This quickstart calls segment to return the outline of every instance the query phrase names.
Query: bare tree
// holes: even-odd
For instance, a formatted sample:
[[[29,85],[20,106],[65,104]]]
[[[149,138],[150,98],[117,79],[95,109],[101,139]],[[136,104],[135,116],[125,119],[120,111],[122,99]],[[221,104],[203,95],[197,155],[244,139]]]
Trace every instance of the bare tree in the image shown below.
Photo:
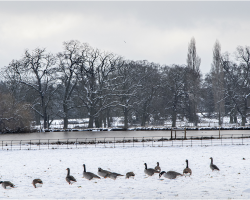
[[[89,122],[88,128],[93,128],[94,121],[96,127],[100,127],[102,124],[102,117],[100,117],[103,111],[113,105],[114,101],[110,101],[110,81],[109,77],[120,65],[121,57],[117,56],[112,53],[101,52],[99,49],[95,49],[87,45],[84,48],[84,55],[77,72],[78,84],[77,91],[78,89],[78,96],[80,100],[87,109],[88,112]]]
[[[198,103],[199,99],[199,95],[201,79],[200,67],[201,61],[200,57],[197,54],[196,49],[196,45],[195,38],[193,37],[190,42],[188,46],[187,62],[187,66],[188,70],[187,71],[188,77],[187,81],[188,85],[187,90],[188,88],[189,102],[189,106],[188,104],[189,112],[189,119],[192,123],[193,121],[196,127],[198,123],[197,108]]]
[[[186,94],[185,86],[186,80],[186,68],[182,66],[174,65],[171,67],[165,67],[162,73],[163,78],[162,82],[163,89],[163,93],[162,95],[164,99],[164,103],[163,107],[165,112],[170,115],[172,122],[172,127],[176,127],[177,114],[184,114],[183,112],[185,105],[184,106],[184,101]]]
[[[30,106],[34,112],[43,118],[44,122],[44,128],[47,128],[49,122],[48,117],[53,113],[48,113],[54,94],[57,88],[56,85],[55,69],[55,65],[56,59],[54,55],[48,53],[48,55],[44,49],[37,48],[31,53],[26,49],[25,54],[21,60],[13,60],[6,68],[6,72],[9,78],[14,77],[18,84],[25,86],[27,88],[26,93],[22,94],[28,98],[31,98],[31,96],[27,96],[27,94],[32,95],[32,103],[30,103]]]
[[[224,97],[224,76],[223,67],[221,64],[221,46],[218,40],[215,43],[213,51],[213,62],[211,67],[211,71],[212,83],[213,92],[215,108],[215,112],[217,112],[219,121],[219,125],[221,125],[223,122],[224,108],[225,104]]]
[[[227,96],[230,100],[230,105],[231,109],[235,109],[241,115],[242,121],[242,126],[245,126],[247,114],[248,114],[248,107],[247,102],[250,95],[250,76],[249,78],[250,70],[250,48],[248,47],[243,47],[239,46],[237,49],[236,54],[235,52],[236,59],[239,63],[240,64],[234,63],[236,62],[231,61],[229,56],[226,52],[222,58],[222,63],[224,71],[226,84],[227,86],[226,94]]]
[[[137,73],[139,76],[144,77],[141,81],[141,85],[140,89],[137,90],[134,101],[133,109],[140,117],[141,122],[141,126],[145,126],[147,121],[148,123],[150,120],[151,116],[153,116],[156,110],[154,107],[154,101],[157,101],[157,95],[159,91],[160,85],[160,80],[161,82],[159,71],[159,65],[143,60],[145,61],[138,61],[137,64],[138,64]]]
[[[68,123],[69,111],[75,107],[77,107],[76,106],[73,100],[73,93],[77,84],[77,80],[76,75],[80,63],[84,59],[83,55],[84,49],[83,45],[81,45],[79,41],[77,41],[71,40],[71,41],[63,43],[64,47],[64,51],[60,53],[57,54],[58,60],[59,60],[57,73],[58,71],[58,78],[60,86],[60,94],[62,94],[62,96],[59,101],[61,101],[60,106],[61,104],[63,108],[62,113],[58,113],[64,120],[64,129],[68,129]]]

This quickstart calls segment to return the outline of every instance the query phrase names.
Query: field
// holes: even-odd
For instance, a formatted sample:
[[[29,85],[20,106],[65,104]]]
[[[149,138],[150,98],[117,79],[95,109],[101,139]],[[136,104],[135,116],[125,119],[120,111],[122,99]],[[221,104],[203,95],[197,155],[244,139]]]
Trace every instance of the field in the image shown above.
[[[11,189],[6,189],[0,188],[0,199],[90,199],[188,199],[213,199],[217,198],[224,199],[232,198],[241,199],[250,199],[250,175],[249,171],[250,167],[249,145],[225,145],[223,146],[163,147],[134,147],[66,149],[0,151],[0,181],[10,181],[15,184],[15,188]],[[158,174],[148,178],[144,173],[144,162],[150,168],[155,166],[158,161],[162,170],[167,171],[172,170],[183,173],[182,172],[186,165],[185,160],[189,159],[189,166],[193,172],[192,177],[179,177],[173,180],[159,178]],[[82,178],[83,164],[86,164],[86,170],[97,174],[98,167],[123,174],[132,170],[135,174],[135,179],[125,179],[125,177],[121,177],[114,180],[108,178],[96,179],[90,181]],[[66,168],[70,168],[71,174],[76,178],[77,182],[72,185],[68,184],[65,179],[67,173]],[[35,189],[31,183],[34,178],[41,178],[44,183],[42,187]],[[210,157],[214,157],[214,162],[221,170],[217,172],[212,172],[209,166],[210,162]]]

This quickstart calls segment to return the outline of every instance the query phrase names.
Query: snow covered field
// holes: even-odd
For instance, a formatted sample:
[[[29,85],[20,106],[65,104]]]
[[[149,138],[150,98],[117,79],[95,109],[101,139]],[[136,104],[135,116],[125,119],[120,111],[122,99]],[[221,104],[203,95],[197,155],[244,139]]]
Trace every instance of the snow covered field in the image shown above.
[[[14,183],[16,188],[6,190],[0,187],[0,199],[63,199],[123,199],[200,199],[223,198],[250,199],[250,162],[249,145],[227,145],[225,146],[207,146],[179,147],[175,146],[163,147],[141,147],[97,148],[33,150],[0,151],[0,181],[10,181]],[[189,166],[193,172],[192,177],[179,177],[173,180],[159,178],[158,174],[147,178],[144,173],[144,162],[150,168],[155,166],[158,161],[162,170],[167,171],[172,170],[183,173],[182,172],[186,165],[185,160],[189,159]],[[123,174],[132,170],[135,174],[135,179],[125,179],[125,177],[121,177],[116,180],[108,179],[93,180],[89,181],[83,178],[82,179],[83,163],[86,164],[86,170],[97,174],[98,167]],[[76,178],[77,182],[72,185],[68,184],[65,179],[67,173],[66,168],[70,168],[71,174]],[[41,178],[44,182],[43,187],[38,188],[34,188],[31,183],[34,178]],[[220,168],[220,172],[212,172],[209,167],[210,161],[209,157],[214,157],[214,163]]]

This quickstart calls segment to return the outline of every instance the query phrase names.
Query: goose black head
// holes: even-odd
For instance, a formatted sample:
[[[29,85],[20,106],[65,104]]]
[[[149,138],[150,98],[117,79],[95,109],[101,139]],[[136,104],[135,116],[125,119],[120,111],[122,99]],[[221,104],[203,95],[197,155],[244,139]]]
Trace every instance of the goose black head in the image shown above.
[[[165,173],[167,172],[163,171],[159,173],[159,178]]]

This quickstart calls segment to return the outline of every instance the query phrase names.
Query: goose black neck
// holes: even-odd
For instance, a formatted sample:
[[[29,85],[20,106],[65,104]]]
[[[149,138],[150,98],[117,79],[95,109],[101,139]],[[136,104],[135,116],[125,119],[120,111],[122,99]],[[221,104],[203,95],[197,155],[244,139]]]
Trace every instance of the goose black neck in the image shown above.
[[[213,158],[211,156],[211,164],[213,164]]]
[[[84,172],[86,172],[86,168],[84,163],[83,165],[84,169]]]
[[[188,160],[186,160],[186,168],[188,168]]]
[[[145,167],[145,169],[147,169],[147,165],[148,164],[144,163]]]
[[[71,175],[70,174],[70,169],[68,167],[67,171],[68,170],[67,176]]]

